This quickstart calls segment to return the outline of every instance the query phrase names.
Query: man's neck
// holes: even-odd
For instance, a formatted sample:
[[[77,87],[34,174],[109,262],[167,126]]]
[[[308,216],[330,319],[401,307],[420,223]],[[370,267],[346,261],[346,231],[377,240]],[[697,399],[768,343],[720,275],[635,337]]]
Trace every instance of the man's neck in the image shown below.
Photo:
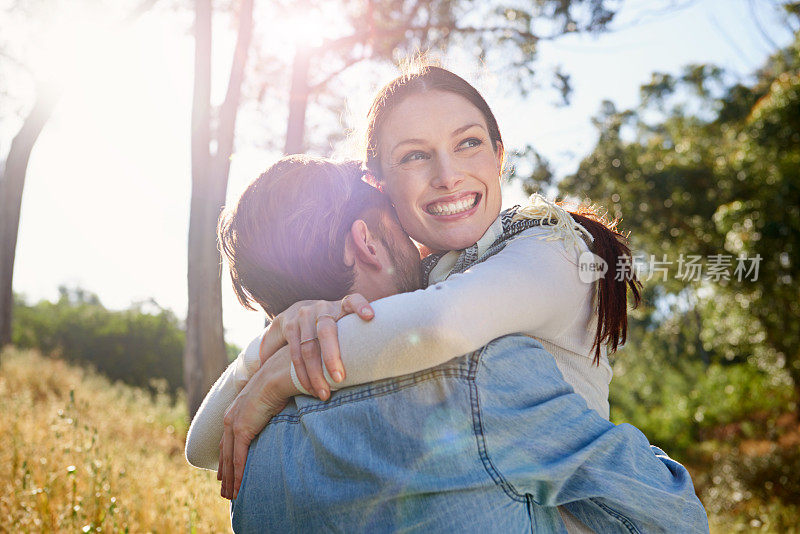
[[[358,293],[365,297],[370,302],[396,294],[398,292],[393,283],[380,280],[376,280],[372,277],[366,276],[361,273],[357,273],[355,281],[350,293]]]

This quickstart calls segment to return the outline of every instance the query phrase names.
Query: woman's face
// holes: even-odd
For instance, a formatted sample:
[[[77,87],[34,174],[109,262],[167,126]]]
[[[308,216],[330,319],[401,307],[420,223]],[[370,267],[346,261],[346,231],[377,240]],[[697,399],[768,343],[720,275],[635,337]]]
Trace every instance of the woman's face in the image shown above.
[[[494,151],[483,114],[472,103],[456,94],[439,90],[409,96],[390,112],[380,131],[379,149],[384,188],[391,198],[402,226],[411,237],[434,250],[458,250],[466,248],[477,242],[499,214],[501,204],[500,175],[502,164],[502,145]]]

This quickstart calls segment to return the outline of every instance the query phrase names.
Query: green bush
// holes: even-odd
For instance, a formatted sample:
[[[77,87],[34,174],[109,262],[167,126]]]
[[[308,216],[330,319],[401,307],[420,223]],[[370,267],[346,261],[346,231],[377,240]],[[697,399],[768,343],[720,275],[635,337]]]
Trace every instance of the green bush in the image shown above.
[[[180,322],[171,311],[162,308],[152,301],[135,304],[127,309],[118,311],[106,309],[94,294],[78,289],[70,290],[60,287],[60,297],[57,302],[42,301],[31,305],[18,296],[15,301],[12,343],[22,349],[37,349],[43,353],[60,357],[71,362],[89,364],[112,379],[151,389],[165,389],[174,393],[182,384],[183,375],[182,364],[185,336]]]
[[[760,451],[744,451],[740,448],[717,442],[707,458],[707,470],[695,470],[698,476],[694,477],[696,487],[716,530],[720,532],[779,532],[783,533],[798,532],[797,516],[800,511],[798,500],[800,489],[796,475],[800,466],[800,452],[796,446],[783,447],[777,444],[762,441],[758,443],[765,449]],[[707,441],[703,448],[709,450],[711,443]]]
[[[689,373],[667,366],[647,370],[619,363],[615,367],[615,378],[611,386],[612,419],[617,423],[628,422],[640,429],[655,444],[662,446],[676,459],[687,460],[689,451],[713,429],[725,425],[748,420],[756,412],[778,415],[793,404],[793,390],[790,384],[775,381],[773,377],[749,363],[725,365],[715,363],[706,368],[697,361],[685,366]],[[654,384],[638,388],[638,382]],[[742,431],[747,438],[747,424]]]

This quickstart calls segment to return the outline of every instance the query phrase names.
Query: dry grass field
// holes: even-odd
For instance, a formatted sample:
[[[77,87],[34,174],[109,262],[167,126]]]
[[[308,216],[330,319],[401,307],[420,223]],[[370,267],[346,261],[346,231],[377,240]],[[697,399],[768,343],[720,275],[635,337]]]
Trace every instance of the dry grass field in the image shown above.
[[[231,532],[227,501],[218,496],[219,486],[214,473],[191,468],[185,461],[183,452],[187,423],[183,398],[175,402],[166,394],[154,394],[109,380],[100,374],[34,353],[10,349],[3,354],[0,369],[0,435],[4,436],[0,450],[0,532],[105,532],[158,533],[191,532],[206,533]],[[698,466],[689,466],[710,514],[712,533],[745,532],[797,532],[796,507],[755,500],[736,502],[737,481],[712,485],[708,479],[716,472],[724,473],[724,465],[716,470]],[[756,522],[745,519],[753,515],[764,518]],[[746,508],[756,507],[758,514]]]
[[[187,424],[184,403],[173,403],[167,395],[153,395],[139,389],[112,383],[98,374],[29,352],[9,350],[3,354],[0,370],[0,433],[3,437],[0,458],[0,532],[200,532],[230,532],[228,505],[219,495],[219,487],[214,473],[191,468],[184,459],[183,450]]]

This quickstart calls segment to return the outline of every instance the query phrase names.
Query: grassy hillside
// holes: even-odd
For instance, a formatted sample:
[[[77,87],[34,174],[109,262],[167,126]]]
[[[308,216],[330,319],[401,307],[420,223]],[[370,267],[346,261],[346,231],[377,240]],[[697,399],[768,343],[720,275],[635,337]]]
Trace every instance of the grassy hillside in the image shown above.
[[[112,384],[108,378],[55,359],[41,357],[35,352],[10,350],[3,354],[0,370],[0,435],[4,438],[0,450],[0,532],[230,532],[228,503],[218,496],[219,486],[213,473],[192,468],[184,461],[183,450],[187,424],[184,401],[172,402],[168,393],[153,395],[141,389],[118,383]],[[786,447],[777,450],[795,451],[778,456],[766,454],[777,445],[767,440],[748,439],[737,445],[731,436],[741,431],[738,424],[722,427],[718,441],[707,441],[698,446],[710,459],[709,464],[689,463],[689,468],[709,513],[713,533],[744,532],[797,532],[797,506],[786,504],[790,499],[784,494],[791,485],[800,436],[795,415],[777,425],[797,428],[797,432],[783,432],[778,442]],[[756,495],[751,488],[765,486],[765,491]]]
[[[219,487],[214,473],[191,468],[184,459],[183,451],[186,428],[186,414],[183,402],[174,405],[166,394],[154,396],[134,387],[110,383],[107,378],[57,360],[41,357],[35,353],[10,350],[3,354],[0,370],[0,434],[4,437],[0,451],[0,532],[213,532],[230,531],[228,502],[219,497]]]

